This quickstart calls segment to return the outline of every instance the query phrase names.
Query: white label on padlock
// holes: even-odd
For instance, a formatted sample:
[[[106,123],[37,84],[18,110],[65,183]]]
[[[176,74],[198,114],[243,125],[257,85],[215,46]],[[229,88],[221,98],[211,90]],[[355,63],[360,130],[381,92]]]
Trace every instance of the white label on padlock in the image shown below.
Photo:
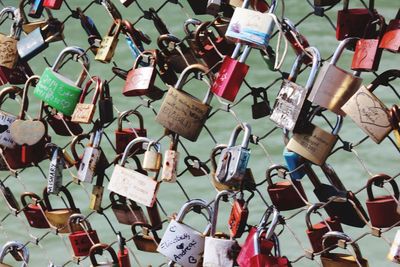
[[[144,205],[148,207],[152,207],[156,199],[156,195],[158,188],[158,182],[149,177],[138,172],[134,170],[123,167],[120,165],[116,165],[113,172],[108,186],[108,190],[112,191],[136,202]]]
[[[52,158],[49,167],[49,173],[47,187],[47,192],[50,194],[58,194],[62,185],[62,181],[63,175],[62,173],[64,165],[64,160],[62,156],[59,160],[58,157],[58,149],[54,152],[53,153]]]
[[[3,147],[8,148],[12,148],[15,146],[15,142],[13,140],[12,136],[11,136],[9,127],[16,119],[17,118],[13,115],[0,111],[0,145]]]
[[[158,246],[157,251],[164,255],[175,262],[183,266],[188,267],[194,267],[198,266],[199,261],[204,250],[204,238],[199,232],[192,228],[182,223],[179,223],[172,219],[160,242]]]
[[[205,247],[203,261],[203,267],[216,267],[223,266],[230,267],[234,265],[234,261],[228,257],[229,252],[236,243],[236,240],[223,239],[215,238],[207,236],[205,239]]]
[[[78,173],[77,175],[79,180],[83,182],[91,183],[93,179],[94,174],[97,163],[100,157],[100,151],[98,148],[90,147],[85,147],[85,148],[81,163],[79,167]]]
[[[400,231],[399,229],[396,233],[394,240],[391,247],[388,256],[387,254],[387,258],[391,261],[396,263],[400,263]]]
[[[262,48],[265,48],[268,43],[275,24],[272,14],[264,13],[243,8],[235,8],[234,13],[230,21],[228,28],[226,32],[226,37],[231,40],[235,42],[243,42],[251,46]]]

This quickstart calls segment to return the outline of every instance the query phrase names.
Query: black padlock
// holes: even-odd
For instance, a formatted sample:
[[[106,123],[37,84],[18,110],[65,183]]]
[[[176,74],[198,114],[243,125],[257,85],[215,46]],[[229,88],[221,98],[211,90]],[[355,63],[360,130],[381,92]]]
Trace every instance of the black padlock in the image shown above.
[[[253,88],[251,94],[252,92],[253,100],[253,105],[251,106],[252,112],[252,117],[253,119],[257,119],[265,117],[270,115],[271,111],[270,103],[269,103],[266,92],[263,88]],[[258,98],[262,98],[262,101],[258,102]]]
[[[184,160],[185,164],[186,165],[188,170],[194,177],[203,176],[210,173],[210,170],[206,164],[196,157],[191,155],[187,155]]]
[[[99,112],[100,120],[101,124],[105,125],[104,124],[112,122],[114,119],[114,115],[113,110],[114,112],[112,98],[110,95],[109,85],[107,81],[105,81],[103,87],[103,91],[98,103],[99,107]]]

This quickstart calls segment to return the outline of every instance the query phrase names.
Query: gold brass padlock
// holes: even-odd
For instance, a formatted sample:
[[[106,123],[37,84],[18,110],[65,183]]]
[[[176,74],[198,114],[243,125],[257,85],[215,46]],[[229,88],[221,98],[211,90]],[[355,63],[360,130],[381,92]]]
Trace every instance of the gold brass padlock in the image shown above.
[[[148,145],[146,152],[144,154],[143,162],[142,166],[144,170],[153,172],[157,172],[160,170],[161,166],[162,158],[162,154],[160,153],[161,149],[159,144],[154,142],[150,142]],[[151,150],[150,151],[151,147],[155,147],[155,151]]]
[[[102,40],[96,54],[95,59],[95,60],[99,61],[103,63],[109,63],[111,60],[113,56],[118,43],[118,36],[121,30],[121,20],[118,19],[113,22],[107,34]]]

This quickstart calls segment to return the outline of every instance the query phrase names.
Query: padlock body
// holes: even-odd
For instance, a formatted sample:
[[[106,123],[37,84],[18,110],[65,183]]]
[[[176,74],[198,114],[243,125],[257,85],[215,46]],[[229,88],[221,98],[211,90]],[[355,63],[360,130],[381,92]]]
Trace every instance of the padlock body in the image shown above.
[[[202,15],[207,13],[207,0],[188,0],[188,2],[193,11],[196,15]]]
[[[56,10],[60,9],[62,4],[63,0],[44,0],[43,6],[46,7],[50,8],[51,9],[56,9]]]
[[[383,50],[379,48],[379,43],[380,41],[378,37],[377,39],[361,39],[357,41],[351,67],[352,70],[359,71],[377,71],[379,67],[379,63],[380,63]]]
[[[156,253],[157,251],[157,243],[149,236],[137,236],[137,235],[133,237],[133,240],[138,250],[152,253]]]
[[[116,153],[118,154],[123,153],[127,145],[134,139],[138,137],[147,137],[147,131],[146,129],[134,128],[134,130],[129,128],[125,128],[121,130],[123,131],[115,131],[116,149]],[[145,152],[142,148],[142,144],[138,143],[140,144],[136,144],[132,147],[131,151],[135,151],[135,154],[141,154]],[[136,131],[137,135],[135,133]]]
[[[34,228],[48,228],[50,227],[44,215],[42,211],[38,205],[30,204],[23,210],[26,217],[30,226]]]
[[[169,182],[175,182],[177,177],[178,164],[179,160],[179,152],[174,150],[166,150],[165,152],[161,177],[162,181]]]
[[[303,178],[306,173],[304,169],[300,167],[302,163],[302,160],[300,156],[296,153],[285,149],[283,153],[284,159],[290,173],[291,171],[290,176],[292,180],[299,180]]]
[[[400,19],[395,19],[390,21],[389,25],[387,26],[386,31],[381,40],[379,47],[390,51],[391,52],[396,53],[400,52]]]
[[[101,205],[104,191],[104,187],[99,185],[94,185],[92,191],[90,198],[89,207],[91,209],[97,211],[101,210]]]
[[[143,67],[135,68],[129,71],[123,89],[123,95],[128,96],[139,96],[148,94],[153,88],[156,75],[156,71],[154,66],[149,66],[147,67]]]
[[[0,110],[0,123],[2,127],[6,129],[6,130],[1,133],[0,136],[0,143],[1,147],[6,148],[14,148],[16,144],[14,142],[9,129],[11,124],[15,121],[17,117],[16,116],[6,112]]]
[[[129,225],[140,222],[144,222],[147,223],[147,219],[141,207],[137,206],[138,207],[129,206],[131,207],[126,206],[129,204],[112,203],[112,209],[119,223]]]
[[[18,53],[21,59],[27,61],[31,59],[43,51],[49,46],[47,42],[45,42],[44,37],[43,37],[41,28],[37,28],[31,32],[25,37],[19,40],[17,44]]]
[[[77,175],[79,180],[83,182],[90,183],[91,183],[95,174],[97,164],[99,161],[101,152],[98,148],[90,146],[89,147],[85,147],[81,162],[79,166],[78,172]]]
[[[305,194],[304,190],[300,181],[292,181],[294,186],[295,186],[301,195],[304,199],[301,198],[295,189],[289,181],[284,181],[278,182],[272,185],[268,186],[268,192],[272,202],[276,207],[279,211],[283,211],[296,209],[302,207],[306,205],[307,198]]]
[[[354,257],[355,256],[345,254],[337,253],[330,253],[326,255],[321,255],[321,259],[322,265],[324,267],[360,267],[358,266],[364,267],[368,267],[368,261],[364,259],[360,259],[360,265],[359,265]]]
[[[243,148],[240,146],[236,146],[230,147],[224,149],[221,153],[220,160],[216,172],[216,176],[219,182],[229,185],[237,185],[241,183],[243,179],[246,172],[247,166],[250,156],[250,150]]]
[[[155,151],[149,150],[144,153],[144,157],[142,166],[144,170],[155,172],[157,172],[161,167],[161,161],[162,157],[161,153]]]
[[[228,256],[233,247],[238,245],[236,240],[224,239],[207,236],[205,239],[205,244],[203,260],[203,267],[224,266],[233,266],[235,260]]]
[[[118,38],[115,36],[106,36],[102,39],[99,49],[98,47],[97,53],[94,59],[103,63],[109,63],[113,57],[116,48],[118,43]]]
[[[5,67],[9,69],[13,69],[16,65],[18,60],[17,43],[17,40],[13,38],[0,33],[0,47],[1,51],[7,51],[7,53],[2,53],[0,59],[0,66]]]
[[[119,250],[118,253],[118,263],[120,267],[131,267],[129,256],[129,250],[126,248],[125,247],[123,251]]]
[[[57,228],[59,233],[70,233],[68,226],[68,220],[71,215],[75,213],[80,213],[80,209],[63,208],[59,208],[61,209],[45,210],[45,215],[50,225],[56,228]],[[75,231],[79,231],[84,229],[79,225],[74,225],[73,229],[71,230]]]
[[[214,94],[232,102],[234,101],[249,69],[249,66],[234,59],[228,56],[226,56],[223,61],[217,77],[214,82],[211,89]]]
[[[365,28],[368,24],[372,18],[369,9],[365,8],[359,8],[357,9],[339,10],[337,15],[336,38],[338,40],[342,40],[349,37],[357,37],[362,38],[365,32]]]
[[[100,120],[103,125],[112,122],[114,119],[114,110],[113,106],[112,97],[107,97],[103,99],[99,99],[98,105],[99,107],[99,114]]]
[[[399,221],[400,221],[400,215],[396,212],[397,206],[396,200],[392,196],[388,195],[386,196],[375,197],[374,200],[367,200],[366,203],[367,208],[371,221],[372,226],[382,228],[390,227]]]
[[[24,164],[36,164],[42,161],[48,157],[46,152],[45,145],[49,142],[51,141],[49,137],[43,137],[39,142],[31,146],[27,145],[22,145],[21,148],[21,162]],[[15,147],[18,148],[18,146]]]
[[[31,68],[30,67],[27,63],[26,61],[19,60],[16,65],[15,68],[11,69],[8,68],[3,66],[0,66],[0,85],[5,85],[3,84],[9,83],[13,85],[25,84],[26,80],[27,80],[27,76],[31,76],[34,75]]]
[[[78,103],[75,108],[74,112],[72,115],[71,121],[77,123],[82,123],[87,124],[91,123],[96,109],[96,105],[95,104],[87,103]]]
[[[323,250],[322,241],[322,239],[323,235],[330,231],[327,225],[331,228],[331,231],[336,231],[343,232],[343,230],[339,221],[337,220],[333,220],[329,218],[328,218],[324,221],[322,221],[312,226],[313,230],[306,229],[306,233],[308,237],[314,253],[315,253],[319,252]],[[329,240],[329,239],[325,241],[325,247],[328,247],[333,245],[337,243],[336,240]]]
[[[86,232],[84,231],[80,231],[74,232],[69,235],[69,239],[74,252],[75,257],[85,256],[89,255],[90,248],[92,247],[92,244],[100,243],[97,234],[98,233],[94,230],[90,230]]]
[[[245,201],[241,199],[236,199],[233,203],[232,209],[228,220],[228,225],[230,230],[230,234],[232,238],[240,238],[244,232],[247,221],[248,215],[249,213],[247,207],[245,207]]]

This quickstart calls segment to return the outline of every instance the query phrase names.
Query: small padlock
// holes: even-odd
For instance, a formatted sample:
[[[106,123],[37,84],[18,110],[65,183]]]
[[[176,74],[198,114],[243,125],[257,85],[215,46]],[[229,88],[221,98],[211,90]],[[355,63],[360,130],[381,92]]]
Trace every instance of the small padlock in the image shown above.
[[[40,18],[42,15],[44,8],[43,4],[44,0],[33,0],[30,7],[28,15],[33,18]]]
[[[259,87],[261,88],[253,88],[251,89],[251,93],[253,97],[253,103],[251,107],[252,113],[252,118],[255,119],[259,119],[270,115],[271,113],[271,109],[269,101],[267,95],[266,90],[267,89]],[[258,102],[258,98],[261,98],[262,101]]]
[[[5,256],[9,253],[13,256],[16,261],[22,261],[22,267],[27,267],[29,263],[29,252],[27,246],[22,243],[18,241],[8,241],[8,242],[4,244],[0,251],[0,266],[5,267],[11,267],[13,266],[3,263],[4,261]]]
[[[279,211],[283,211],[296,209],[307,205],[307,198],[304,191],[303,187],[300,181],[295,180],[272,183],[272,172],[276,170],[278,176],[285,179],[288,170],[285,166],[279,165],[271,165],[266,172],[266,177],[268,185],[267,190],[273,204]]]
[[[292,266],[286,256],[281,256],[281,254],[279,240],[276,234],[271,235],[271,239],[274,245],[274,251],[275,251],[274,255],[268,255],[261,253],[259,236],[264,231],[260,228],[260,234],[259,234],[257,230],[257,234],[254,237],[254,248],[256,255],[250,258],[250,265],[248,266],[255,267],[273,266],[282,267],[290,267]]]
[[[157,231],[152,230],[151,225],[139,222],[133,224],[131,228],[133,236],[133,240],[138,250],[147,252],[156,253],[157,251],[157,245],[160,241],[160,240],[156,232]],[[138,233],[136,229],[137,227],[141,227],[142,229],[142,234]],[[149,230],[152,234],[153,235],[149,235]]]
[[[391,52],[396,53],[400,52],[400,10],[399,10],[395,18],[390,21],[382,38],[379,44],[379,48],[382,48]]]
[[[206,164],[206,163],[201,161],[201,160],[196,157],[192,155],[189,155],[184,158],[184,161],[187,168],[191,175],[197,177],[206,175],[210,173],[210,170]]]
[[[88,183],[91,183],[94,176],[96,172],[97,165],[100,159],[102,152],[100,146],[101,138],[103,133],[103,129],[94,131],[96,132],[92,134],[91,142],[85,147],[81,162],[80,162],[78,171],[77,176],[80,181]]]
[[[89,208],[98,212],[101,212],[102,210],[101,204],[102,202],[104,190],[103,182],[104,180],[104,173],[99,173],[101,174],[97,174],[97,178],[96,183],[97,184],[93,185],[92,192],[90,197]]]
[[[147,137],[147,131],[144,127],[144,122],[143,117],[139,111],[135,110],[128,110],[119,114],[118,119],[118,128],[115,132],[116,148],[116,153],[118,154],[123,153],[127,145],[133,140],[138,137]],[[138,118],[139,122],[139,128],[123,128],[122,124],[123,120],[127,120],[127,116],[134,115]],[[142,143],[139,143],[131,148],[137,155],[145,152],[142,147]]]
[[[243,193],[241,193],[240,197],[234,199],[230,215],[228,220],[228,224],[230,232],[230,236],[233,238],[240,238],[244,232],[246,226],[249,213],[248,206],[247,208],[249,200],[254,196],[254,192],[246,202],[243,198]]]
[[[120,33],[121,29],[121,20],[118,19],[113,21],[113,23],[109,29],[107,34],[102,40],[96,54],[95,59],[95,60],[99,61],[103,63],[109,63],[113,57],[118,43],[118,37]]]
[[[44,214],[46,207],[43,203],[39,196],[34,193],[30,192],[26,192],[21,195],[21,202],[23,206],[23,211],[25,215],[30,226],[36,228],[50,228],[50,226]],[[28,197],[31,199],[31,203],[28,204],[26,200]]]
[[[14,7],[4,7],[0,12],[0,16],[3,20],[3,16],[11,14],[11,16],[14,20],[11,28],[11,32],[8,36],[0,32],[0,51],[8,51],[1,53],[0,60],[0,66],[4,67],[8,69],[14,69],[16,66],[19,56],[18,58],[17,44],[22,30],[20,25],[22,25],[22,19],[19,13],[19,10]]]
[[[162,168],[161,176],[161,180],[165,182],[176,182],[176,180],[178,173],[177,174],[178,170],[179,157],[180,153],[177,151],[177,147],[179,138],[176,134],[173,134],[169,149],[165,151]]]
[[[400,214],[396,213],[397,205],[397,199],[399,199],[399,189],[394,179],[388,175],[384,174],[378,174],[368,179],[367,186],[366,185],[367,190],[368,198],[366,202],[367,209],[371,220],[371,224],[373,227],[384,228],[391,227],[397,223],[400,219]],[[394,195],[386,195],[375,197],[372,192],[372,186],[373,184],[380,187],[383,187],[385,181],[389,181],[390,185],[392,186]]]
[[[59,147],[58,148],[57,146],[53,148],[52,155],[50,160],[49,169],[49,174],[47,180],[47,192],[50,194],[57,194],[60,192],[60,188],[62,187],[63,174],[62,172],[64,168],[65,164],[64,158]]]
[[[247,166],[250,156],[250,150],[248,147],[250,141],[251,133],[251,127],[248,123],[244,123],[236,126],[234,130],[231,135],[227,148],[222,150],[219,163],[215,175],[219,182],[229,185],[240,186],[242,182],[246,172]],[[239,134],[241,130],[245,131],[241,145],[236,145],[236,141]]]
[[[79,101],[75,107],[74,111],[72,115],[71,121],[77,123],[83,123],[87,124],[91,123],[96,109],[97,103],[98,98],[103,94],[103,84],[99,77],[93,76],[86,84],[81,94]],[[90,104],[84,103],[85,98],[89,91],[90,86],[95,82],[94,94]]]
[[[68,237],[70,241],[75,257],[88,256],[90,249],[94,244],[100,243],[96,231],[92,229],[90,224],[86,218],[82,214],[76,213],[70,216],[68,221],[69,231],[70,233]],[[75,224],[79,225],[84,224],[84,230],[75,231],[71,224]]]
[[[117,194],[113,192],[110,192],[111,207],[119,223],[129,225],[140,222],[148,223],[147,219],[141,207],[137,205],[134,201],[128,200],[124,197]]]
[[[144,154],[144,156],[142,166],[144,170],[155,172],[157,172],[161,169],[162,154],[160,153],[161,149],[160,145],[157,143],[152,142],[148,144],[147,149]],[[151,150],[152,146],[155,150]]]
[[[306,233],[309,239],[313,252],[313,253],[317,253],[323,250],[322,239],[323,235],[330,231],[335,231],[344,232],[338,219],[332,218],[327,218],[320,222],[316,224],[312,224],[310,218],[312,213],[319,213],[318,209],[322,207],[324,203],[316,203],[308,208],[305,218],[306,223],[307,227]],[[326,246],[330,247],[336,243],[331,242],[330,243],[328,239],[326,242]]]
[[[107,267],[119,267],[118,258],[116,253],[112,247],[111,246],[104,243],[99,243],[94,245],[90,248],[89,255],[90,261],[93,267],[98,267],[102,266]],[[98,262],[96,258],[96,255],[104,255],[103,251],[108,251],[112,259],[111,263],[108,259],[107,262]]]
[[[43,5],[43,6],[48,8],[57,10],[60,9],[63,2],[63,0],[44,0]]]
[[[218,154],[221,154],[222,150],[228,147],[226,146],[228,145],[221,144],[216,146],[212,149],[210,156],[211,170],[211,182],[214,187],[217,191],[228,190],[236,190],[240,189],[240,185],[238,188],[237,185],[229,185],[219,182],[219,181],[216,175],[217,167],[217,162],[216,158]]]
[[[122,237],[121,233],[118,233],[117,235],[119,247],[118,255],[117,253],[118,259],[119,267],[131,267],[129,256],[129,250],[124,246],[126,245],[125,238]]]
[[[98,108],[99,112],[100,121],[102,125],[109,123],[111,123],[114,119],[114,110],[113,103],[109,88],[109,84],[106,80],[105,82],[104,80],[102,93],[98,102],[99,110]]]

